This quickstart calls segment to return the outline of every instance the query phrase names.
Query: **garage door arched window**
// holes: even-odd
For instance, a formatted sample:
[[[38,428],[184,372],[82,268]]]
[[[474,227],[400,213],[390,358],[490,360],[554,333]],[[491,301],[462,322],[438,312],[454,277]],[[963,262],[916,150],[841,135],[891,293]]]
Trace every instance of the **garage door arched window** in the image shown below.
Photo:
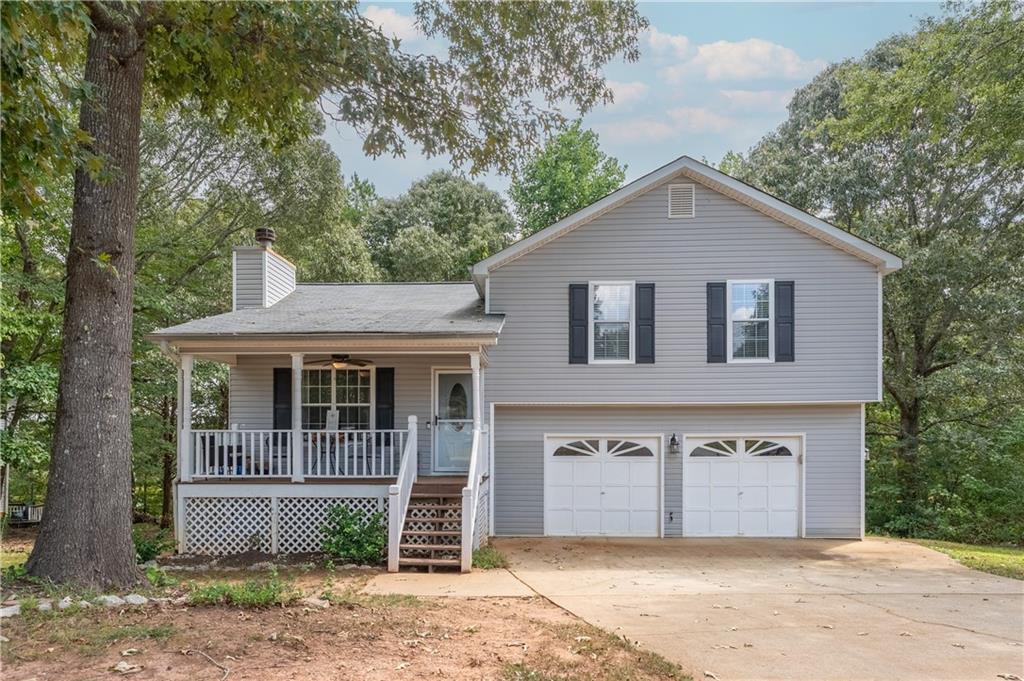
[[[639,443],[627,440],[608,440],[608,451],[610,455],[618,457],[655,457],[650,448]]]
[[[718,440],[712,441],[696,447],[689,454],[690,457],[728,457],[737,454],[737,440]]]
[[[556,448],[552,455],[556,457],[588,456],[592,456],[599,453],[599,440],[576,440],[578,441],[569,442]]]
[[[792,457],[793,453],[790,448],[780,443],[768,440],[748,440],[745,441],[745,453],[749,456],[772,457]]]

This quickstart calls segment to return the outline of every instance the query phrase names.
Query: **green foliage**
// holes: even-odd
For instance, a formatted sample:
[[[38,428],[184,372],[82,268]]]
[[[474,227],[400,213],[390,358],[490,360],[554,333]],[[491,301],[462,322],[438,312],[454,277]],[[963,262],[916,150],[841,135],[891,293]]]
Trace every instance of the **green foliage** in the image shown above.
[[[159,568],[155,567],[147,567],[145,573],[147,580],[153,587],[161,588],[178,585],[178,581]]]
[[[244,607],[257,608],[288,604],[298,598],[300,594],[291,583],[282,579],[275,571],[267,578],[248,580],[241,584],[224,582],[213,582],[203,585],[191,584],[188,598],[191,605],[234,605]]]
[[[486,546],[473,551],[472,564],[473,568],[486,569],[509,568],[509,563],[505,555],[492,546]]]
[[[600,150],[598,136],[592,130],[582,130],[580,122],[576,122],[547,141],[545,147],[529,160],[511,185],[509,193],[515,207],[524,235],[529,235],[546,227],[601,198],[619,187],[625,178],[626,167]]]
[[[978,6],[952,6],[949,17],[923,22],[918,33],[885,40],[860,59],[828,68],[793,96],[788,119],[744,156],[732,153],[722,163],[729,171],[801,208],[828,216],[834,223],[904,257],[904,268],[886,278],[883,318],[885,401],[868,407],[867,523],[870,530],[901,535],[976,541],[1018,541],[1024,534],[1024,507],[1013,501],[1024,495],[1024,427],[1024,291],[1024,159],[1019,108],[1021,89],[1021,6],[1000,1]]]
[[[475,183],[451,173],[438,171],[414,183],[406,193],[394,199],[385,199],[378,202],[367,216],[365,234],[370,249],[387,278],[393,281],[460,281],[468,279],[470,265],[503,248],[515,238],[516,228],[501,196],[480,183]]]
[[[1024,580],[1024,548],[1020,548],[1004,546],[981,546],[972,544],[930,540],[920,540],[916,543],[946,554],[967,567],[989,573],[1020,580]]]
[[[320,529],[323,540],[323,550],[336,562],[377,565],[384,559],[387,546],[387,531],[383,513],[364,514],[340,505],[330,508],[325,522]]]
[[[146,563],[154,559],[174,546],[164,530],[153,531],[148,528],[135,527],[132,535],[138,563]]]

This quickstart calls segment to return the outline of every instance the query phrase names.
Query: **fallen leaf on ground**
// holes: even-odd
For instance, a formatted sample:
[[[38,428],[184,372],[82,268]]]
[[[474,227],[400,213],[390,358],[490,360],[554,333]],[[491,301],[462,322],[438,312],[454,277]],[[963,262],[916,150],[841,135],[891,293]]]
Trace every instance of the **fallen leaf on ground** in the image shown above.
[[[703,673],[706,678],[714,679],[717,680],[718,678],[716,674],[710,671],[706,670]]]
[[[129,663],[123,660],[114,665],[110,669],[123,675],[133,674],[143,671],[143,666]]]
[[[130,648],[125,650],[121,651],[121,656],[126,657],[136,655],[142,652],[136,648]]]

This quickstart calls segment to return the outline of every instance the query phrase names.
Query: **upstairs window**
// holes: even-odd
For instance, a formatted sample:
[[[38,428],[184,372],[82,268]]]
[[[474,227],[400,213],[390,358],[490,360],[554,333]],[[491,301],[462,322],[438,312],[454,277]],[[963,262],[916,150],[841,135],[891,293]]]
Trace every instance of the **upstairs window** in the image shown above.
[[[634,350],[632,340],[634,321],[634,282],[590,282],[590,363],[632,363],[634,359]]]
[[[752,280],[750,281],[729,281],[727,285],[727,308],[729,316],[727,345],[729,362],[773,362],[773,321],[772,316],[774,287],[772,280]]]

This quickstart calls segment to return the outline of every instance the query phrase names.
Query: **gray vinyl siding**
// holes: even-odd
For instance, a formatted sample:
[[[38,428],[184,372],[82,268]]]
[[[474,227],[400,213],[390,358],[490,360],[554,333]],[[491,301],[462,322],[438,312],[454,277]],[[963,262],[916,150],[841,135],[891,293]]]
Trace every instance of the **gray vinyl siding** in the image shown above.
[[[666,441],[674,433],[682,440],[684,435],[805,435],[805,484],[806,535],[810,537],[861,537],[861,498],[862,500],[861,405],[620,407],[496,407],[494,428],[494,468],[492,502],[495,509],[495,535],[543,535],[543,457],[544,435],[587,435],[640,434],[663,435]],[[682,457],[663,454],[665,462],[663,523],[666,536],[682,536]]]
[[[406,429],[408,416],[414,414],[418,417],[419,474],[430,474],[433,430],[427,427],[432,417],[431,375],[432,367],[445,368],[468,368],[468,358],[448,355],[358,355],[374,362],[376,367],[395,367],[395,428]],[[237,424],[240,429],[270,429],[273,424],[273,367],[291,367],[291,355],[239,355],[235,366],[230,368],[229,397],[229,424]],[[307,359],[318,359],[317,355]]]
[[[294,291],[296,284],[295,269],[290,263],[277,254],[268,250],[265,254],[266,260],[266,305],[271,306],[278,302],[283,298]]]
[[[263,248],[241,247],[234,250],[235,289],[235,310],[264,306],[263,273]]]
[[[490,273],[490,311],[507,316],[498,345],[490,351],[487,400],[500,403],[748,403],[753,402],[872,401],[878,398],[878,272],[874,266],[701,185],[696,184],[696,218],[667,219],[667,188],[664,184]],[[706,282],[758,278],[795,281],[795,362],[764,364],[708,364],[706,360]],[[629,280],[656,283],[656,363],[633,365],[568,364],[568,285],[597,280]]]

